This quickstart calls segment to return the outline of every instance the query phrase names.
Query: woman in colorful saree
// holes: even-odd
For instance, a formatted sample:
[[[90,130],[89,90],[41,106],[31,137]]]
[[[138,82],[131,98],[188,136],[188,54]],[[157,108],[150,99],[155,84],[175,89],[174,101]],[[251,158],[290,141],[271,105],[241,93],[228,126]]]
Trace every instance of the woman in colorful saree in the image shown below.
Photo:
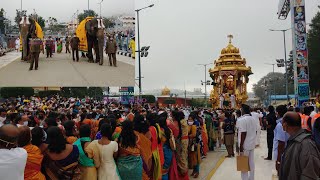
[[[144,121],[144,116],[140,115],[141,114],[136,114],[136,116],[134,118],[134,127],[135,133],[139,138],[139,140],[138,145],[141,150],[141,155],[143,163],[143,180],[147,180],[152,179],[152,173],[151,169],[152,165],[152,157],[151,144],[151,140],[150,142],[151,136],[149,130],[149,126],[145,120]]]
[[[60,38],[58,38],[57,43],[57,53],[61,53],[62,49],[62,40],[61,42]]]
[[[189,131],[189,145],[188,154],[189,160],[188,165],[189,163],[189,168],[192,168],[193,170],[192,174],[190,175],[196,178],[199,176],[201,157],[200,148],[201,128],[200,123],[196,120],[197,114],[193,112],[189,115],[188,119]]]
[[[139,137],[135,135],[133,128],[133,124],[130,120],[125,120],[122,124],[122,130],[119,139],[119,156],[117,160],[117,165],[121,179],[124,180],[141,180],[142,178],[143,167],[141,156],[141,152],[139,148],[138,147]]]
[[[165,117],[160,117],[159,120],[160,131],[159,131],[161,135],[161,142],[163,147],[164,159],[164,163],[162,167],[162,180],[169,180],[169,170],[172,165],[173,150],[175,150],[175,146],[172,131],[168,128],[167,123],[167,118]]]
[[[161,158],[159,152],[159,145],[161,145],[161,140],[160,140],[158,131],[156,127],[158,127],[157,120],[157,114],[155,113],[149,113],[151,114],[147,114],[146,118],[150,125],[149,130],[151,138],[151,145],[152,159],[152,163],[153,165],[151,170],[152,176],[151,180],[152,179],[158,180],[159,179],[162,177],[161,170],[162,172],[161,165]],[[162,157],[163,159],[163,156]]]
[[[75,131],[75,122],[73,120],[69,120],[67,121],[63,124],[65,131],[66,137],[66,141],[70,144],[72,144],[78,139],[75,134],[76,134]]]
[[[84,124],[79,128],[80,138],[73,144],[76,145],[78,147],[79,151],[80,158],[79,159],[79,167],[81,171],[81,180],[84,180],[97,179],[97,172],[93,159],[89,158],[85,151],[85,148],[90,144],[91,140],[90,136],[91,134],[91,128],[89,125],[85,124]]]
[[[168,127],[172,130],[175,140],[176,148],[176,150],[173,155],[172,161],[172,165],[169,172],[170,176],[169,180],[170,179],[183,180],[189,180],[188,171],[188,141],[189,143],[188,136],[188,125],[186,120],[184,119],[185,117],[184,113],[181,111],[173,111],[172,114],[172,121],[168,122],[167,120]]]
[[[46,180],[45,176],[41,173],[41,164],[43,159],[43,155],[40,149],[36,146],[31,144],[31,132],[29,127],[27,126],[20,126],[19,128],[18,145],[19,147],[23,147],[27,152],[28,154],[27,161],[24,173],[24,176],[25,180],[31,180],[35,179],[40,180]]]
[[[101,126],[101,132],[102,138],[99,140],[95,140],[88,145],[86,149],[85,149],[88,154],[88,157],[93,158],[95,167],[99,168],[98,169],[98,179],[101,180],[106,180],[110,179],[115,180],[119,180],[120,178],[119,174],[117,170],[116,164],[114,159],[117,155],[118,151],[118,143],[114,141],[111,140],[112,136],[112,129],[110,125],[111,124],[106,123]],[[90,177],[90,179],[95,179],[92,177]]]
[[[80,179],[80,171],[78,167],[79,151],[76,145],[67,144],[62,132],[58,127],[54,126],[47,129],[48,138],[47,136],[48,147],[45,152],[44,167],[46,175],[46,180],[76,180]]]

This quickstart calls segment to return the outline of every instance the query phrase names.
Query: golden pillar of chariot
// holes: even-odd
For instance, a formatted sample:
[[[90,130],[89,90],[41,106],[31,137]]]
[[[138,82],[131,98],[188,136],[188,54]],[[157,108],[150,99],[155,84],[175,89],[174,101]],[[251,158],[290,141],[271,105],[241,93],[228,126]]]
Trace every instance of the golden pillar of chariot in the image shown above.
[[[221,49],[221,54],[217,60],[214,60],[214,67],[209,69],[209,74],[213,81],[213,88],[210,94],[210,100],[213,108],[217,108],[228,109],[232,108],[234,109],[239,108],[241,104],[246,102],[248,98],[247,93],[247,84],[249,81],[249,75],[253,74],[250,66],[246,66],[246,59],[241,57],[239,48],[236,48],[232,43],[233,35],[228,35],[229,43],[226,48]]]

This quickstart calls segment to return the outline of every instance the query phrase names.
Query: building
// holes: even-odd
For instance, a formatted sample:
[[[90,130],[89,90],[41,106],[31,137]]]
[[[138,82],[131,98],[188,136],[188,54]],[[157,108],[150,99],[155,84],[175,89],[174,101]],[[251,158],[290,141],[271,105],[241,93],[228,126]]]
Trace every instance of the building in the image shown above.
[[[171,94],[171,92],[169,88],[165,87],[161,92],[161,95],[156,97],[159,107],[176,106],[190,106],[191,104],[191,99],[183,97],[178,97],[177,95]]]
[[[118,16],[120,17],[116,18],[115,22],[114,31],[121,31],[134,30],[135,28],[135,17],[133,16]]]

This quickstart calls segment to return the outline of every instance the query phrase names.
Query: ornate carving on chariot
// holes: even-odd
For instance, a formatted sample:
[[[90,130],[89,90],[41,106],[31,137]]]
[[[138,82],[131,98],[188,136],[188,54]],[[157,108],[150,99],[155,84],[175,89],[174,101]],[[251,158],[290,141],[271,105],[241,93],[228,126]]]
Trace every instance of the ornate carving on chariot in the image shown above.
[[[213,81],[213,88],[210,94],[210,100],[212,104],[213,108],[224,108],[222,109],[231,108],[239,108],[240,104],[245,103],[248,98],[247,93],[246,87],[249,80],[249,75],[253,74],[250,66],[246,66],[246,59],[241,57],[239,48],[235,47],[232,43],[233,36],[228,34],[229,42],[227,46],[221,50],[221,54],[217,60],[214,60],[214,67],[209,69],[210,76]]]

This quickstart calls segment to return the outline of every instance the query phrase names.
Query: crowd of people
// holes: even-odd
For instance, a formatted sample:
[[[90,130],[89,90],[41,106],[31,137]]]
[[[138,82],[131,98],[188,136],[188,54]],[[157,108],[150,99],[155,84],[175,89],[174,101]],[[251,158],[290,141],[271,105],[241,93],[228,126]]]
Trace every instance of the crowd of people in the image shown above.
[[[201,108],[197,109],[181,107],[170,107],[162,108],[148,104],[142,105],[122,105],[117,102],[100,101],[90,98],[82,99],[53,96],[45,98],[32,97],[28,98],[21,97],[4,101],[0,105],[0,153],[4,154],[0,159],[0,170],[1,178],[8,179],[137,179],[186,179],[199,177],[201,162],[207,156],[208,152],[220,148],[224,144],[227,150],[227,158],[235,157],[235,151],[249,157],[250,172],[241,172],[242,179],[254,179],[254,149],[260,145],[260,137],[261,129],[267,129],[268,139],[268,155],[267,160],[275,159],[280,179],[315,179],[319,177],[320,160],[319,150],[320,114],[313,112],[311,106],[305,107],[302,114],[299,109],[285,106],[269,107],[267,111],[260,109],[252,109],[243,103],[240,110],[205,109]]]

